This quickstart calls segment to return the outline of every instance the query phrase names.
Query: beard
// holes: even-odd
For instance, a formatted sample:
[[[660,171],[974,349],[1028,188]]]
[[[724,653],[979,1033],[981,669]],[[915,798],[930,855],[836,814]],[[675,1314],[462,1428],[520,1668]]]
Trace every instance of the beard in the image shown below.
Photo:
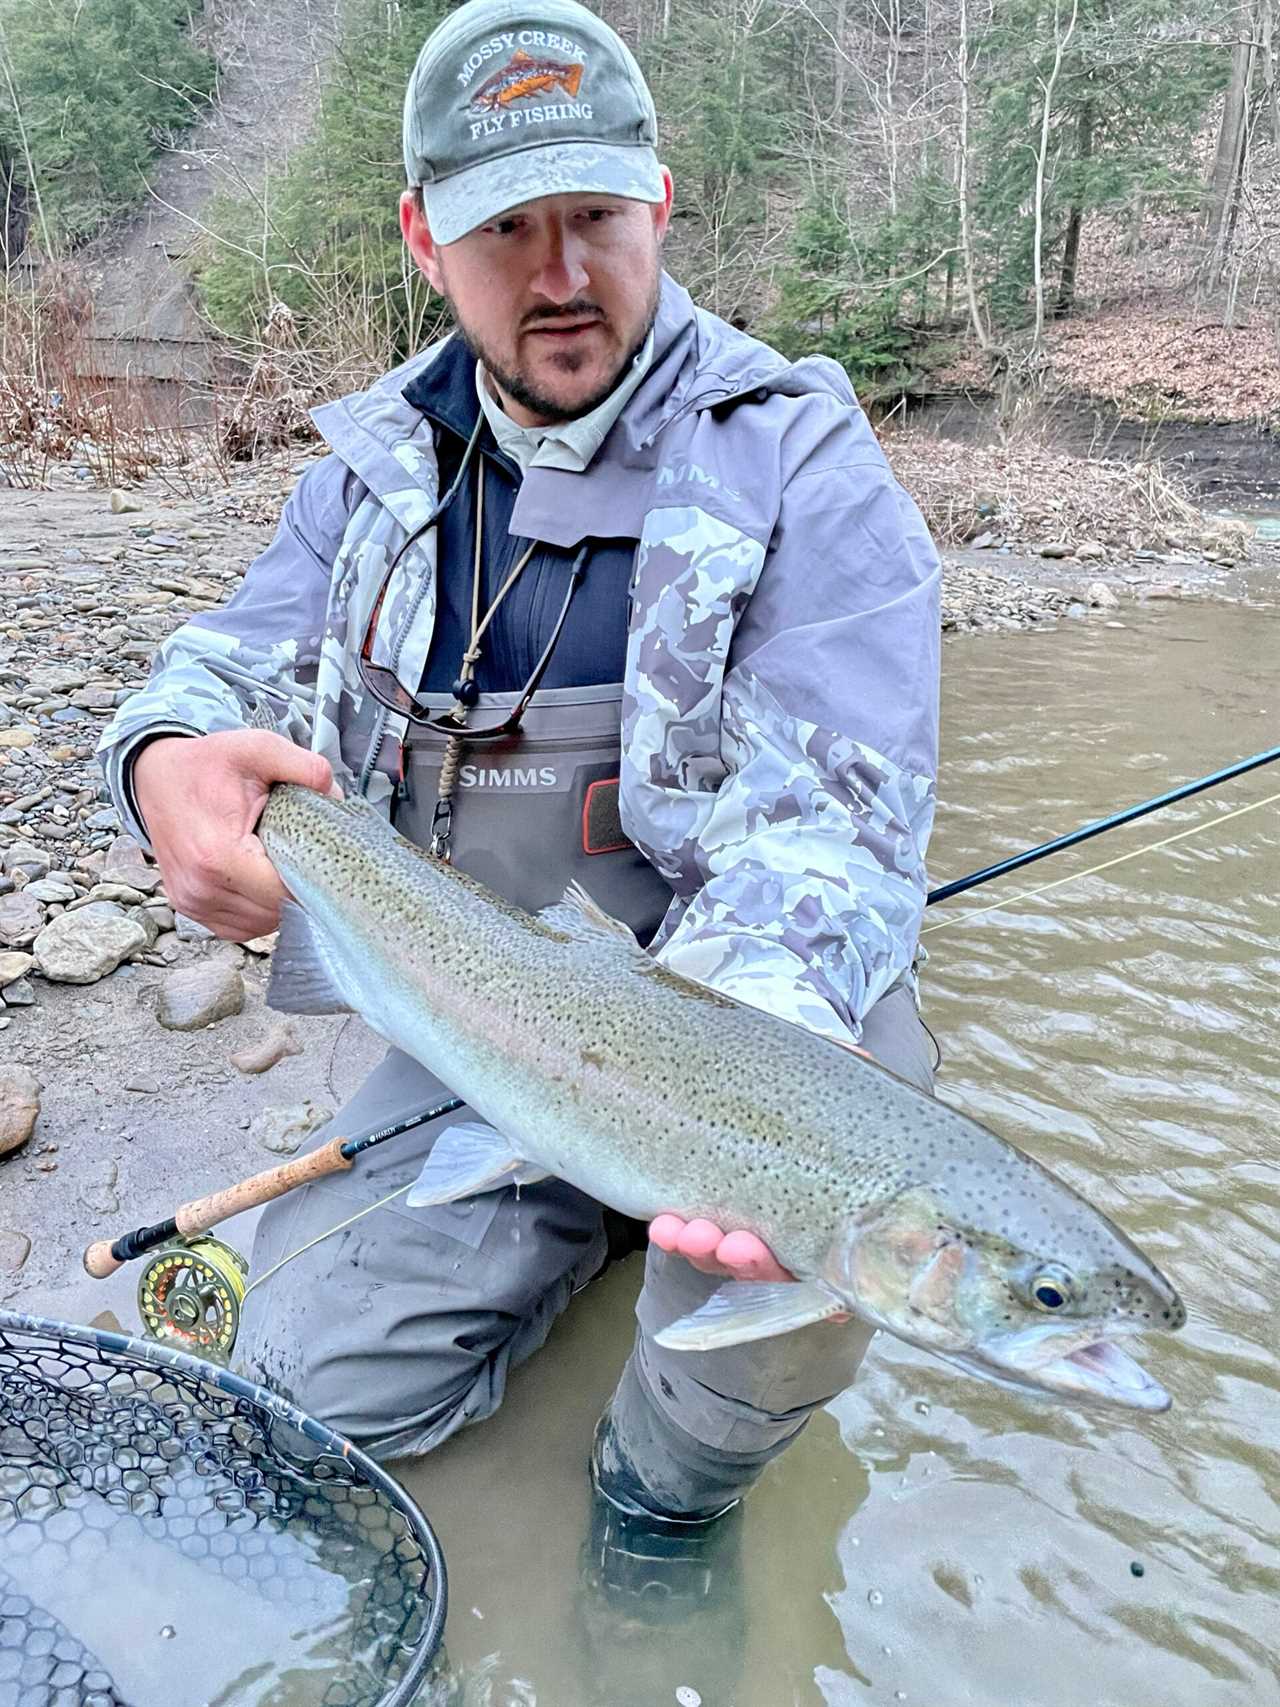
[[[454,300],[446,293],[445,298],[463,342],[503,393],[551,426],[587,415],[607,399],[647,338],[656,318],[660,292],[660,272],[655,269],[641,331],[629,348],[623,350],[608,377],[585,398],[568,406],[547,394],[528,373],[500,358],[465,320]],[[592,300],[580,299],[561,308],[549,308],[529,316],[521,330],[537,328],[539,321],[595,317],[611,332],[612,326]],[[571,377],[583,363],[575,351],[565,350],[558,359],[564,374]]]

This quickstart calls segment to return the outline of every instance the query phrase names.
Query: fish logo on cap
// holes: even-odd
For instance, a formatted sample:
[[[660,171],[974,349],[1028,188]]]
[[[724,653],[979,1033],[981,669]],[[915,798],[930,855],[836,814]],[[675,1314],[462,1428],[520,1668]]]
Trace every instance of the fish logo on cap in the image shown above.
[[[466,106],[466,112],[476,116],[502,111],[518,101],[548,93],[558,86],[569,99],[576,99],[586,70],[585,63],[570,63],[547,57],[535,57],[518,47],[505,65],[490,75],[475,91]]]

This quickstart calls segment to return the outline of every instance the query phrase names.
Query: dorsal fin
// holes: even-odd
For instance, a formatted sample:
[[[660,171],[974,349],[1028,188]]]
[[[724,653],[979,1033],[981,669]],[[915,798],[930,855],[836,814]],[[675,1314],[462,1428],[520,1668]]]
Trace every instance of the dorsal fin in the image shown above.
[[[541,910],[537,916],[542,922],[580,942],[586,941],[605,942],[616,948],[621,943],[636,954],[648,958],[646,951],[639,945],[630,927],[605,911],[576,880],[568,885],[560,901]]]

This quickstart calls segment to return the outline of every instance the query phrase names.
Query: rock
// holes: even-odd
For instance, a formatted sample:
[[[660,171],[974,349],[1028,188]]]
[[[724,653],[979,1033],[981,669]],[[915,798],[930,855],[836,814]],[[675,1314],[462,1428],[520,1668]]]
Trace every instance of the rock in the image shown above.
[[[20,979],[24,978],[34,965],[34,957],[27,953],[10,951],[0,953],[0,990]]]
[[[1097,560],[1106,557],[1106,548],[1102,543],[1096,540],[1086,540],[1076,544],[1075,553],[1078,558],[1085,560]]]
[[[250,1133],[264,1148],[275,1153],[289,1155],[297,1151],[307,1136],[333,1117],[333,1110],[308,1098],[302,1104],[289,1107],[269,1107],[261,1111],[251,1123]]]
[[[1064,559],[1074,555],[1074,548],[1070,543],[1062,541],[1050,541],[1039,545],[1036,549],[1041,557],[1049,559]]]
[[[16,1273],[24,1266],[31,1249],[31,1239],[22,1233],[6,1229],[0,1229],[0,1273]]]
[[[152,1076],[145,1074],[135,1074],[125,1080],[123,1087],[126,1091],[150,1095],[159,1094],[159,1084]]]
[[[30,747],[36,739],[36,732],[27,726],[17,726],[0,729],[0,749],[18,750]]]
[[[40,1112],[41,1083],[27,1068],[11,1067],[0,1072],[0,1157],[20,1148],[28,1142]]]
[[[21,978],[7,985],[0,993],[0,1001],[7,1007],[34,1006],[36,1001],[34,989],[27,978]]]
[[[278,931],[243,942],[242,946],[252,954],[262,956],[270,955],[274,951],[278,938]]]
[[[150,900],[143,910],[154,920],[160,932],[172,932],[175,924],[175,915],[173,910],[167,903]]]
[[[1183,588],[1177,583],[1157,583],[1151,584],[1144,589],[1144,597],[1149,600],[1172,600],[1181,598],[1183,594]]]
[[[45,923],[44,908],[37,898],[29,895],[27,889],[22,889],[0,898],[0,946],[13,949],[24,948],[33,942]]]
[[[970,542],[973,549],[978,550],[991,549],[997,544],[997,536],[989,531],[984,531]]]
[[[144,507],[139,501],[118,488],[111,488],[108,501],[111,512],[115,514],[140,513]]]
[[[118,1180],[118,1166],[114,1161],[108,1160],[98,1164],[89,1177],[79,1196],[82,1205],[97,1214],[114,1215],[119,1212],[120,1202],[116,1187]]]
[[[3,871],[11,876],[20,872],[26,881],[43,878],[49,875],[52,863],[49,853],[28,842],[19,841],[11,844],[3,853]]]
[[[76,691],[71,697],[71,704],[75,707],[86,710],[112,710],[116,702],[116,692],[115,687],[91,686]]]
[[[142,928],[147,936],[145,946],[148,951],[153,947],[162,931],[159,921],[149,909],[142,907],[132,907],[127,909],[128,916],[136,921]]]
[[[261,1041],[229,1056],[230,1064],[246,1075],[263,1073],[288,1056],[302,1054],[302,1049],[288,1021],[278,1021]]]
[[[241,1011],[245,995],[244,981],[238,970],[215,961],[207,961],[172,973],[161,987],[156,1019],[167,1029],[187,1031],[198,1029]]]
[[[1101,609],[1113,609],[1118,608],[1120,601],[1113,589],[1104,582],[1096,581],[1089,586],[1088,597],[1091,606]]]
[[[76,900],[76,890],[71,885],[58,882],[50,878],[36,880],[28,884],[23,892],[27,896],[44,903],[65,903]]]
[[[161,876],[158,867],[148,864],[143,849],[133,837],[126,834],[116,837],[108,848],[103,873],[103,881],[123,884],[145,895],[153,893],[160,886]]]
[[[87,906],[65,913],[49,922],[36,938],[33,950],[40,972],[51,981],[78,984],[93,983],[113,972],[129,955],[146,946],[146,930],[114,903],[95,901]]]
[[[180,912],[175,912],[175,931],[179,940],[185,942],[200,942],[211,940],[214,936],[213,932],[197,921]]]
[[[135,906],[143,904],[149,898],[143,892],[123,883],[115,882],[99,882],[92,885],[87,893],[86,900],[97,900],[113,902],[126,906]]]
[[[120,816],[114,807],[108,807],[94,812],[84,820],[85,828],[92,830],[118,830],[120,826]]]

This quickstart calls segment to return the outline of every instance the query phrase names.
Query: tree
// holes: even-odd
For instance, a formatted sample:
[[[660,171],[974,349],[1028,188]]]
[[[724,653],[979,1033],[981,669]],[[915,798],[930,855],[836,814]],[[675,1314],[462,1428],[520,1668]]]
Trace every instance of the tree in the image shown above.
[[[0,81],[0,152],[23,161],[23,198],[38,196],[46,244],[80,242],[145,189],[142,170],[166,137],[190,124],[214,89],[215,65],[190,39],[188,7],[177,0],[96,0],[90,5],[73,5],[64,0],[4,0],[0,21],[5,76]]]

